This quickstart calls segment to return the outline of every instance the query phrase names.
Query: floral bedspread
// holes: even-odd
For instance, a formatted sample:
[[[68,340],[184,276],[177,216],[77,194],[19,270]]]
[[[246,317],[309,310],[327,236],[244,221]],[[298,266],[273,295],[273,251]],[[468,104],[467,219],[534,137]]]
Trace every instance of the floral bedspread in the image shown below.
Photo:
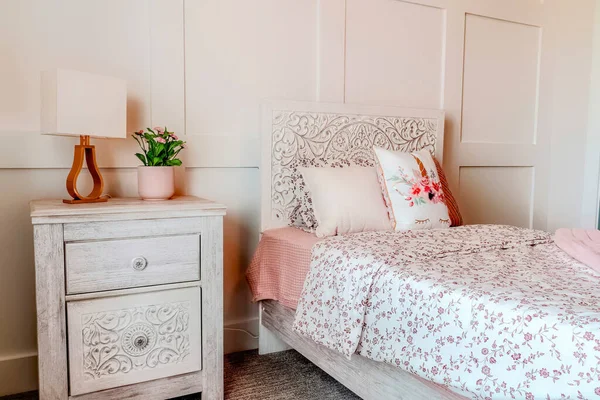
[[[499,225],[472,225],[448,229],[398,232],[372,232],[329,238],[314,245],[310,271],[297,310],[294,327],[298,332],[349,357],[354,353],[398,366],[470,398],[567,399],[600,398],[600,274],[571,258],[554,244],[550,235],[544,232]]]

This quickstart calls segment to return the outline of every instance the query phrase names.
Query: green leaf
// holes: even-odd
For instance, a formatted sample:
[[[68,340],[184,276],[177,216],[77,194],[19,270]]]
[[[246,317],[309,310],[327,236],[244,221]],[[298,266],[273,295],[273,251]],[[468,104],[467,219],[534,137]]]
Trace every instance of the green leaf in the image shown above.
[[[147,165],[146,157],[140,153],[136,153],[135,155],[139,158],[146,167]]]
[[[169,160],[170,164],[174,166],[180,166],[182,165],[182,161],[178,159],[172,159],[174,160]]]

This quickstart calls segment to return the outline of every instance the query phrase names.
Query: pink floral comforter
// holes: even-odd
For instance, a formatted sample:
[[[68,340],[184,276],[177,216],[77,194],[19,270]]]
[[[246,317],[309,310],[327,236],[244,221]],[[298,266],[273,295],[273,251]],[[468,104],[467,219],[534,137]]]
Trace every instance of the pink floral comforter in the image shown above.
[[[448,229],[399,232],[373,232],[329,238],[314,246],[310,270],[297,311],[294,329],[318,342],[349,357],[354,353],[398,366],[471,398],[568,399],[600,398],[600,274],[575,260],[559,249],[546,232],[496,225],[475,225]]]

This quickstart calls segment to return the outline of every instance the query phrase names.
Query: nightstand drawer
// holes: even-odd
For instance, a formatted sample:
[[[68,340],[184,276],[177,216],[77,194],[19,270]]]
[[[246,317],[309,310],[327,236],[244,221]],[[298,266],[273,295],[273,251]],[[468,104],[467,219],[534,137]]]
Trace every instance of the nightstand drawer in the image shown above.
[[[67,302],[70,395],[77,395],[201,370],[201,328],[200,287],[185,288],[82,301]]]
[[[200,280],[200,236],[196,234],[129,239],[78,242],[65,243],[66,275],[66,288],[67,294],[83,293],[144,286]]]

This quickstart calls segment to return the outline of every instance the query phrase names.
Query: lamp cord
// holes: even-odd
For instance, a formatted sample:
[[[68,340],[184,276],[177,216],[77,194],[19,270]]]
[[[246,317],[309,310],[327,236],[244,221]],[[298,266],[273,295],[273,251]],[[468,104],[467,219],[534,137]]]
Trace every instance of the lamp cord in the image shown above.
[[[244,329],[234,328],[224,328],[225,331],[238,331],[246,334],[254,339],[258,339],[260,337],[257,335],[255,335],[248,331]]]

